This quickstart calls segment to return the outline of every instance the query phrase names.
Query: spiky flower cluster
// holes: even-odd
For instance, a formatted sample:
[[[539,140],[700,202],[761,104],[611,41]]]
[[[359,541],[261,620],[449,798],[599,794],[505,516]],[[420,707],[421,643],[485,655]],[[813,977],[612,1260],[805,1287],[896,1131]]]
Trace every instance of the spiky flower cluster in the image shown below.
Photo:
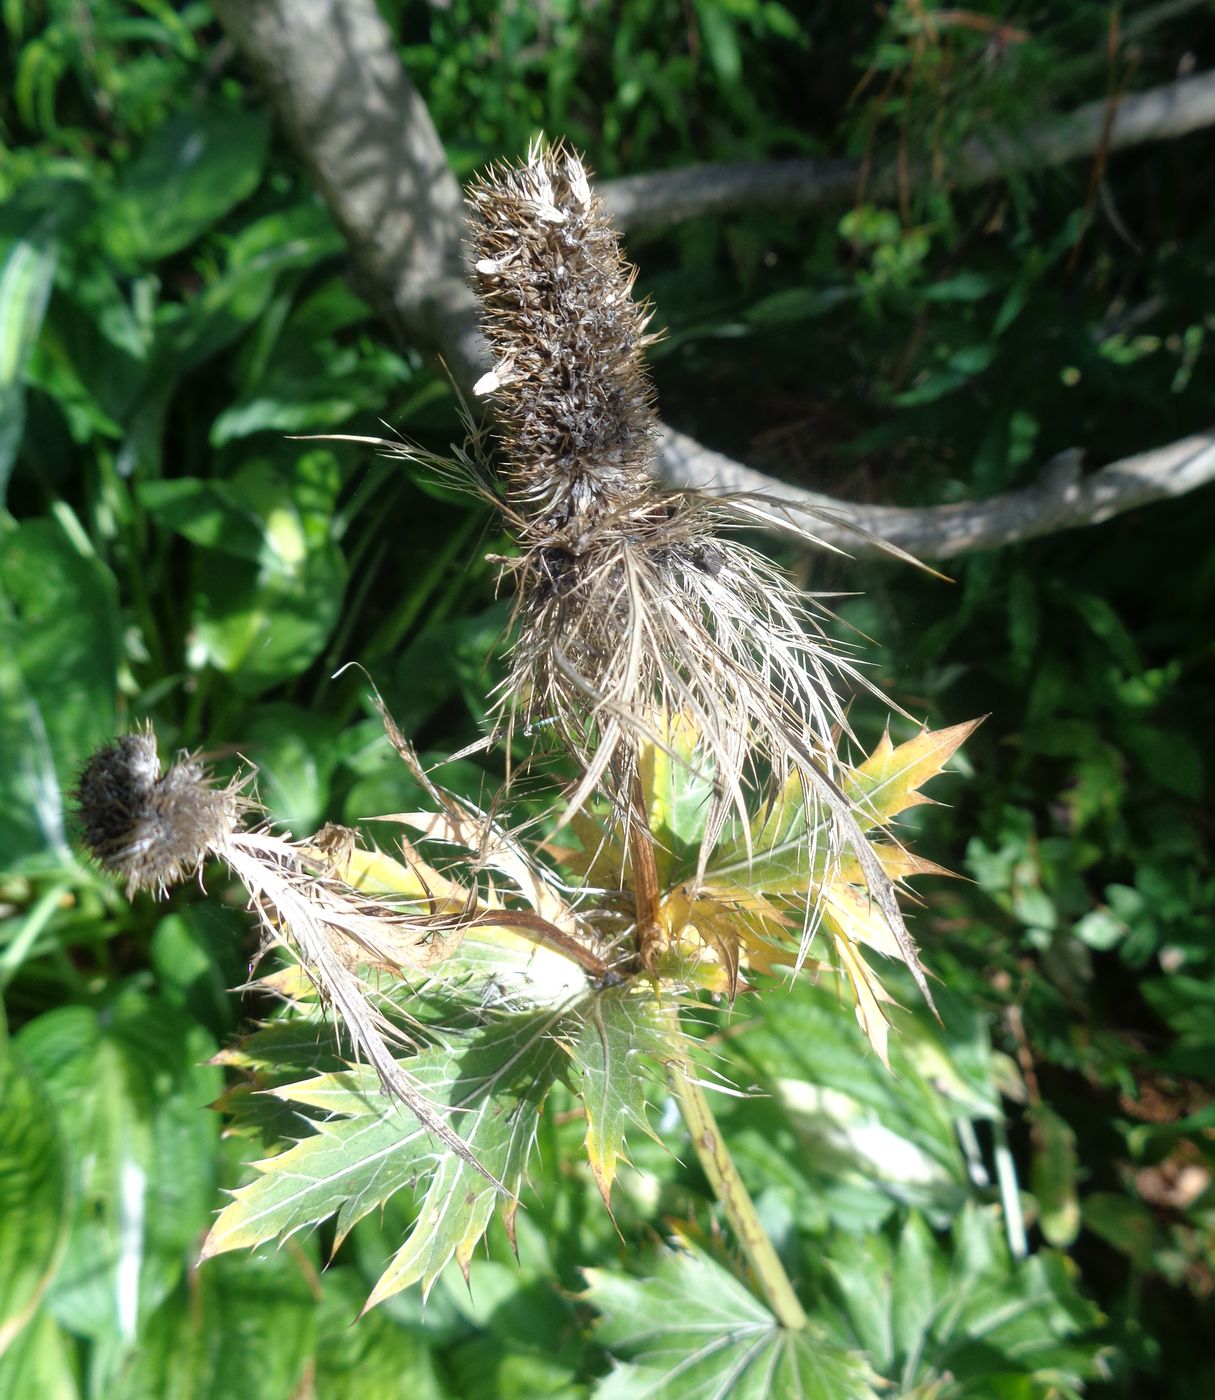
[[[867,682],[830,641],[818,621],[828,610],[753,551],[717,529],[759,524],[763,505],[750,497],[714,501],[665,491],[654,482],[654,398],[643,360],[651,311],[631,298],[637,271],[626,262],[580,158],[564,147],[537,141],[519,166],[498,166],[472,189],[475,268],[495,365],[477,387],[496,401],[505,463],[506,512],[516,529],[521,554],[513,561],[518,593],[513,664],[499,701],[508,722],[551,723],[582,766],[582,777],[567,799],[572,813],[599,789],[632,821],[638,747],[661,728],[661,715],[684,715],[701,738],[695,764],[714,780],[702,851],[702,869],[731,812],[745,831],[750,795],[763,782],[780,790],[795,773],[830,861],[849,848],[926,996],[927,989],[891,883],[858,826],[850,801],[839,785],[838,736],[848,728],[836,681]],[[807,908],[805,951],[817,911]]]

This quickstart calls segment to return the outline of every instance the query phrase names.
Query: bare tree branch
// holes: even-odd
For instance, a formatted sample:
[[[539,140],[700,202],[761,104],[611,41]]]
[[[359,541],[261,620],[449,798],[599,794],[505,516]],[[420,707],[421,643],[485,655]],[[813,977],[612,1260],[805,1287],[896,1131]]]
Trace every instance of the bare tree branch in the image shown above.
[[[461,387],[470,386],[483,370],[486,352],[478,331],[476,302],[465,281],[463,250],[464,198],[425,105],[399,60],[393,38],[372,0],[214,0],[216,15],[252,68],[346,238],[358,288],[407,342],[442,356]]]
[[[707,164],[634,176],[603,183],[597,187],[617,225],[623,229],[656,226],[666,227],[698,216],[761,209],[808,209],[845,203],[857,197],[860,163],[845,159],[805,160],[728,164]],[[1018,171],[1059,165],[1100,149],[1108,108],[1104,99],[1015,131],[996,131],[968,138],[937,179],[948,187],[965,188],[1002,178]],[[1215,73],[1207,72],[1121,99],[1107,139],[1110,150],[1181,136],[1215,124]],[[865,184],[866,198],[879,201],[892,197],[898,190],[899,174],[894,162],[877,167]],[[923,167],[911,166],[910,182],[932,178]]]
[[[474,297],[464,279],[464,201],[424,103],[401,66],[391,34],[372,0],[214,0],[218,17],[255,72],[348,241],[356,277],[366,297],[410,344],[439,355],[465,394],[488,365]],[[1078,453],[1052,465],[1035,486],[989,500],[917,510],[853,504],[776,482],[667,428],[660,446],[660,474],[668,483],[718,493],[759,493],[790,503],[768,511],[774,530],[788,529],[797,513],[816,512],[815,533],[853,554],[871,553],[874,546],[841,523],[847,521],[920,557],[940,559],[1102,521],[1149,501],[1178,496],[1215,479],[1215,438],[1210,432],[1079,476]],[[850,161],[698,167],[601,185],[617,220],[632,227],[743,207],[810,207],[854,196],[858,170]],[[976,184],[1016,169],[1059,163],[1097,150],[1107,110],[1100,101],[1014,134],[972,139],[947,174],[951,184]],[[1109,138],[1114,147],[1179,135],[1215,123],[1215,74],[1205,74],[1124,99]],[[870,178],[870,197],[889,195],[895,189],[895,174],[886,168]]]
[[[814,533],[825,542],[856,556],[881,554],[880,546],[848,527],[852,526],[924,559],[944,559],[983,549],[994,548],[1065,530],[1097,524],[1142,505],[1181,496],[1215,480],[1215,428],[1164,447],[1122,459],[1086,476],[1080,473],[1081,452],[1072,450],[1053,460],[1032,486],[979,501],[913,509],[881,505],[855,504],[778,482],[739,464],[668,428],[663,442],[662,472],[668,484],[721,494],[757,492],[784,504],[770,507],[773,527],[782,529],[811,513]]]

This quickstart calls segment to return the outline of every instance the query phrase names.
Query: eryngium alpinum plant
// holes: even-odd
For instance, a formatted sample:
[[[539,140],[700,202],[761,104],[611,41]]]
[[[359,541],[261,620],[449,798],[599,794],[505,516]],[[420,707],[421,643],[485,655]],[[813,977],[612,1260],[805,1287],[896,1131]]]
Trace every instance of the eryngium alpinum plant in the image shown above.
[[[247,781],[215,791],[197,759],[184,757],[163,776],[150,732],[123,737],[93,758],[78,787],[85,837],[98,860],[137,887],[164,888],[218,857],[246,888],[265,941],[289,958],[256,984],[283,999],[284,1014],[222,1055],[264,1094],[237,1085],[225,1100],[234,1130],[263,1140],[253,1178],[220,1214],[206,1254],[284,1237],[336,1214],[337,1238],[403,1188],[418,1200],[415,1224],[372,1293],[368,1306],[417,1281],[426,1291],[452,1257],[465,1269],[497,1206],[511,1232],[548,1091],[561,1080],[582,1100],[589,1165],[607,1203],[628,1132],[648,1131],[650,1100],[673,1089],[709,1178],[780,1329],[801,1330],[806,1319],[730,1161],[703,1090],[697,1041],[680,1024],[684,1004],[777,987],[787,969],[842,978],[873,1047],[886,1060],[888,1026],[873,956],[902,959],[927,997],[927,985],[894,895],[897,882],[929,869],[890,830],[973,727],[922,733],[896,748],[887,737],[859,764],[840,750],[850,737],[839,685],[858,674],[824,634],[822,605],[722,528],[753,525],[762,513],[756,500],[707,501],[654,484],[655,410],[643,359],[650,317],[576,154],[538,143],[521,165],[497,167],[471,189],[473,262],[495,366],[477,386],[495,404],[502,463],[496,476],[462,449],[451,463],[504,513],[518,550],[503,564],[517,591],[511,672],[499,695],[495,737],[517,761],[528,735],[558,736],[567,771],[545,840],[511,830],[509,781],[490,814],[438,787],[382,707],[388,738],[428,795],[427,809],[369,818],[408,830],[391,856],[340,829],[301,843],[251,825]],[[331,1019],[336,1055],[283,1025]],[[283,1100],[297,1112],[304,1134],[284,1147],[275,1135]]]

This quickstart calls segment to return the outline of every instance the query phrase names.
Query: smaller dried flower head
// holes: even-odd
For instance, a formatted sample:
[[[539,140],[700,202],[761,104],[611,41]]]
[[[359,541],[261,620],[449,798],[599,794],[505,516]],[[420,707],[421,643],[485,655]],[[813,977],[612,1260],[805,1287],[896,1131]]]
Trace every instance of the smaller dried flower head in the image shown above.
[[[145,888],[162,892],[197,872],[208,854],[223,847],[247,803],[236,784],[217,789],[211,785],[204,765],[196,758],[185,756],[163,774],[151,728],[119,738],[99,749],[85,765],[74,793],[86,846],[103,867],[126,881],[129,894]]]
[[[218,856],[246,888],[269,947],[280,943],[291,948],[324,1001],[332,1008],[355,1052],[374,1067],[386,1091],[408,1106],[421,1124],[459,1157],[501,1187],[398,1060],[389,1044],[401,1035],[378,1010],[360,976],[361,965],[423,968],[457,942],[464,930],[458,921],[413,916],[396,901],[364,896],[335,874],[332,841],[317,848],[260,830],[241,830],[241,816],[254,804],[242,793],[250,775],[216,788],[199,758],[186,755],[162,774],[152,727],[103,745],[86,763],[75,792],[85,844],[103,867],[124,879],[131,893],[148,887],[164,895],[170,887],[198,871],[208,855]],[[437,926],[445,941],[427,946]]]

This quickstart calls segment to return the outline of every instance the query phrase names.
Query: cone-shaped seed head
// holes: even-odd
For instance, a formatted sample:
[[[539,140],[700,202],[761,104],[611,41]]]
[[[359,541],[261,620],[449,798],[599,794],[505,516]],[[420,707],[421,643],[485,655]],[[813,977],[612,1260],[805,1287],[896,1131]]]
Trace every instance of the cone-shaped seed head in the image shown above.
[[[622,259],[616,233],[591,192],[586,171],[577,155],[561,146],[535,144],[522,166],[499,165],[469,191],[475,214],[472,233],[486,334],[495,358],[495,368],[480,381],[476,392],[495,396],[511,494],[521,509],[555,523],[610,511],[648,482],[656,421],[652,388],[643,360],[651,309],[632,300],[635,269]]]

